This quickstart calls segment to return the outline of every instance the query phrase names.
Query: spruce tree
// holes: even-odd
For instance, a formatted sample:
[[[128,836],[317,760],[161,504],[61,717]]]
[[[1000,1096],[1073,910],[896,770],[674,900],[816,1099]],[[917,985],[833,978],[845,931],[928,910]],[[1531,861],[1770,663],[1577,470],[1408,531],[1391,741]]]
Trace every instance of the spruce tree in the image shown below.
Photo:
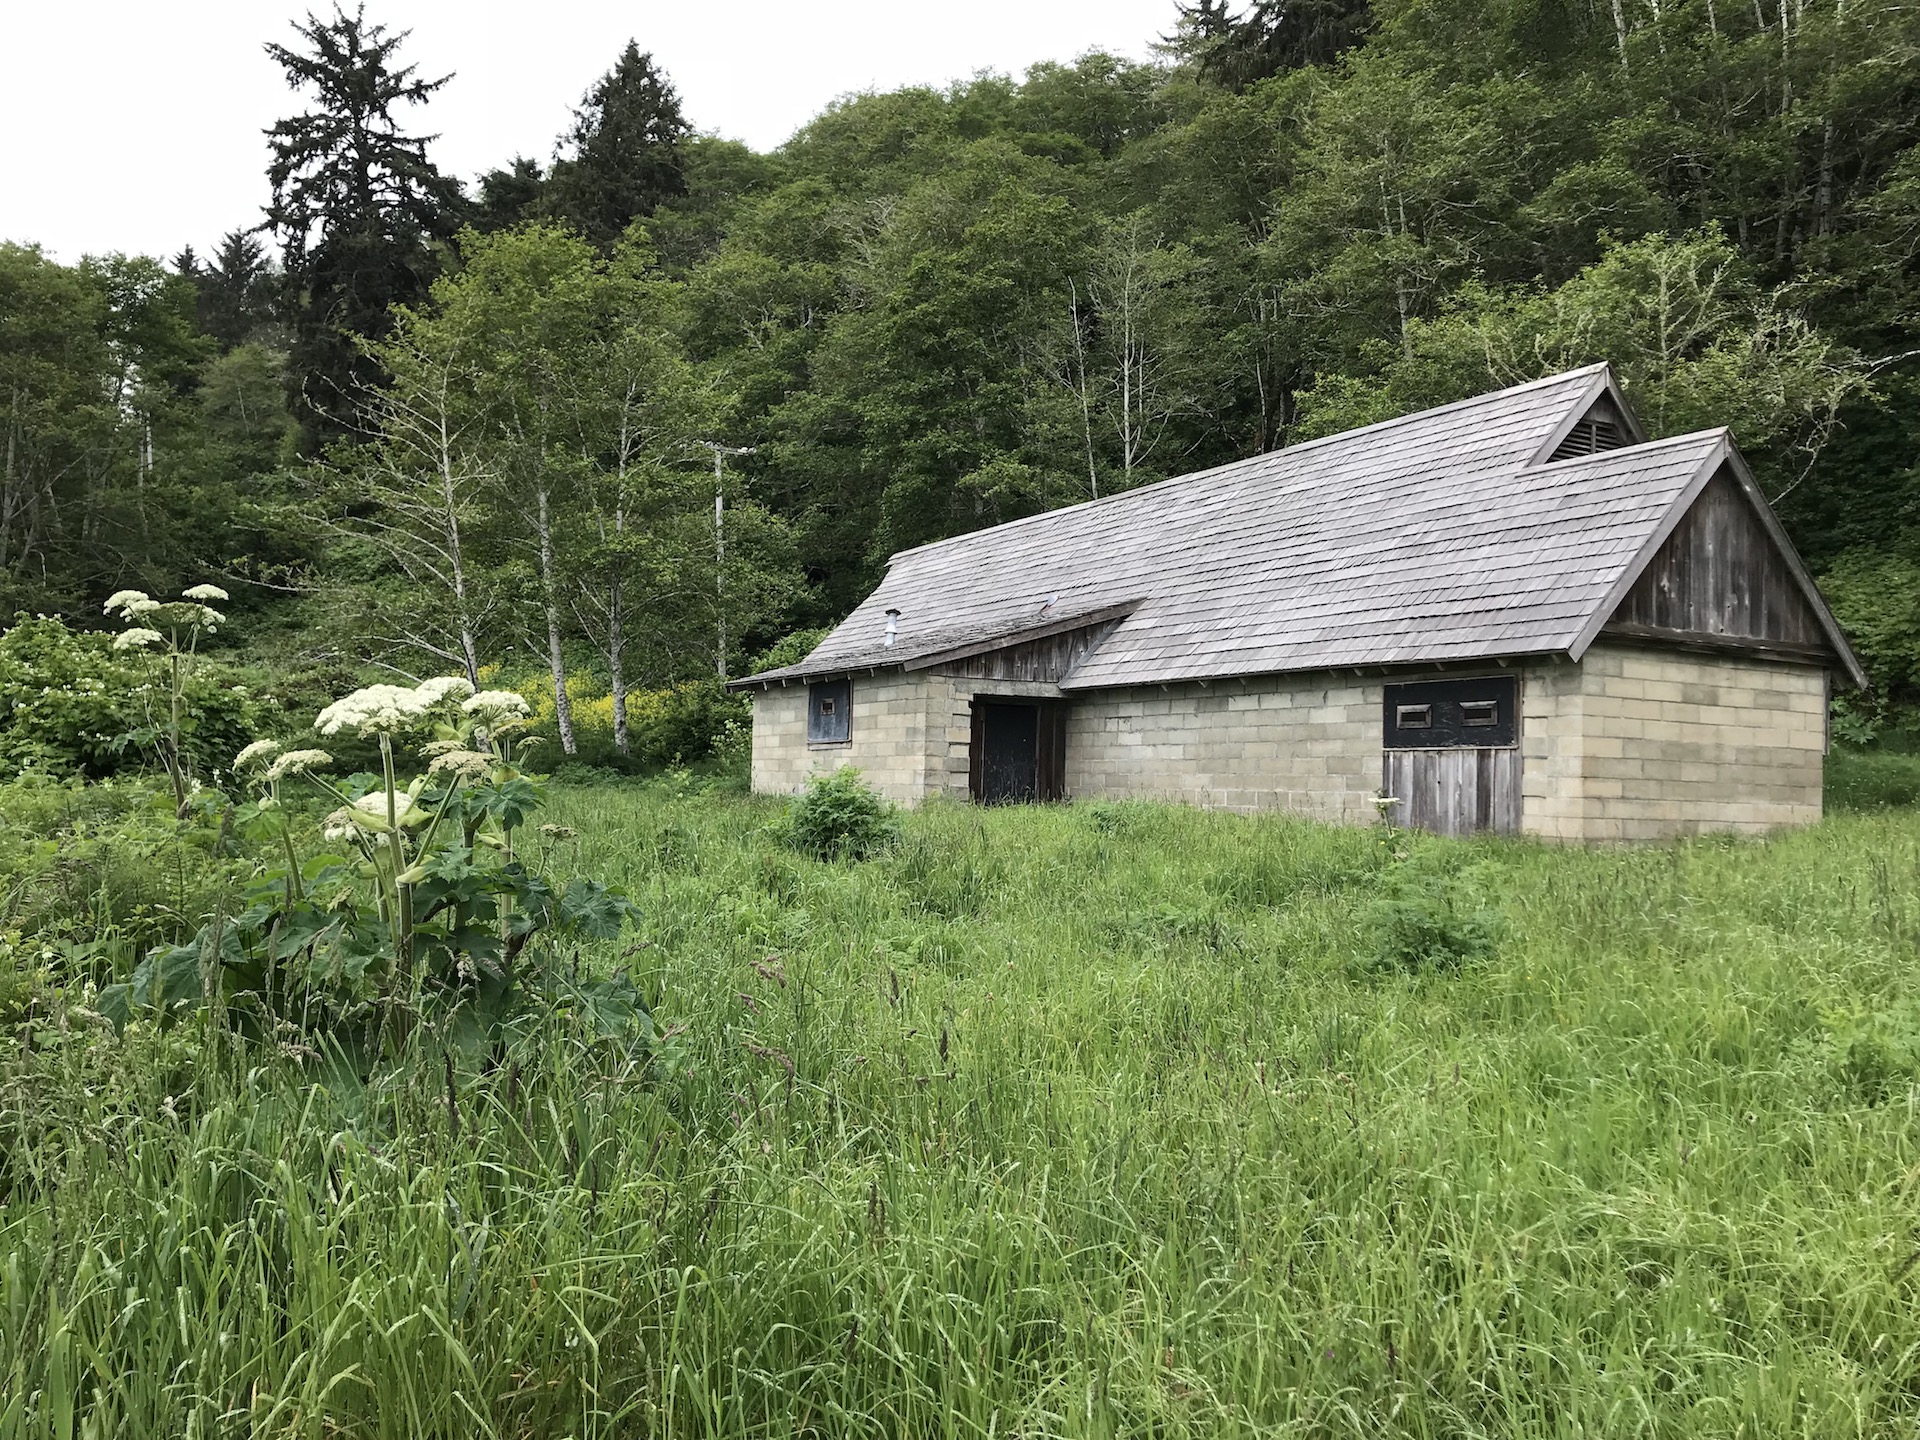
[[[290,374],[295,406],[313,442],[353,433],[359,401],[381,377],[359,342],[387,334],[391,306],[421,301],[437,269],[436,243],[452,237],[464,203],[458,182],[440,174],[425,153],[431,138],[403,132],[394,111],[423,103],[449,79],[421,80],[414,66],[397,64],[396,53],[407,36],[366,22],[363,7],[295,25],[302,48],[267,45],[294,90],[316,92],[315,108],[269,129],[271,198],[264,227],[281,241],[293,334]]]
[[[264,244],[250,231],[235,230],[222,237],[211,264],[197,264],[192,276],[198,292],[198,322],[202,331],[217,340],[225,351],[242,344],[272,322],[276,275],[270,265]]]
[[[480,178],[478,198],[472,219],[473,227],[483,233],[496,232],[537,217],[546,193],[547,179],[538,161],[517,155],[508,168],[489,171]]]
[[[1232,89],[1241,90],[1262,79],[1287,71],[1332,62],[1362,39],[1370,23],[1370,0],[1257,0],[1243,13],[1235,13],[1228,0],[1198,0],[1181,6],[1176,35],[1169,38],[1174,49],[1196,60],[1202,73]]]
[[[687,193],[680,145],[691,132],[669,78],[631,39],[615,66],[587,92],[566,139],[572,151],[556,161],[551,177],[551,210],[603,249],[610,249],[634,219],[651,215],[661,203]]]

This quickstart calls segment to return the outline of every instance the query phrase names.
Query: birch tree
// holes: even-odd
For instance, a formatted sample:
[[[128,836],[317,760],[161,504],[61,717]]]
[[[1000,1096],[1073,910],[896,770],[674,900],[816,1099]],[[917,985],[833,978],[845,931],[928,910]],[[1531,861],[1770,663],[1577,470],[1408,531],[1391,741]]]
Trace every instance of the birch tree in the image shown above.
[[[460,667],[475,687],[500,597],[474,550],[475,533],[482,527],[488,494],[498,483],[486,432],[487,416],[476,400],[481,357],[472,308],[454,302],[435,313],[400,309],[392,339],[371,348],[391,381],[371,396],[366,411],[372,443],[349,450],[344,458],[352,498],[344,512],[329,518],[330,529],[369,542],[414,589],[414,604],[378,607],[391,633],[374,639]]]

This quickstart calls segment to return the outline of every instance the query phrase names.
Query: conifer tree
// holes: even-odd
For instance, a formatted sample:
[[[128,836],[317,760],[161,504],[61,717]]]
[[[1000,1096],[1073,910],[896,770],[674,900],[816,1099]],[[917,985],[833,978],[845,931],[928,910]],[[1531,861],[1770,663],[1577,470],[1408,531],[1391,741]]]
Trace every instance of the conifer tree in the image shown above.
[[[661,203],[687,193],[680,145],[691,132],[669,79],[631,39],[614,67],[587,92],[565,139],[571,150],[555,162],[551,178],[553,215],[571,224],[603,250],[611,247],[635,218],[650,216]]]
[[[201,329],[228,350],[243,343],[272,322],[276,278],[263,243],[250,231],[235,230],[222,237],[211,264],[197,264],[191,276],[199,292],[198,321]]]
[[[395,111],[425,102],[450,76],[428,81],[396,58],[408,32],[391,33],[366,21],[363,7],[295,25],[302,47],[266,46],[295,91],[315,91],[316,108],[270,127],[272,197],[264,227],[281,241],[293,334],[291,375],[296,407],[313,440],[328,440],[354,431],[359,400],[380,377],[359,343],[387,333],[390,306],[421,301],[437,269],[436,243],[452,237],[464,202],[457,182],[440,174],[425,153],[431,137],[404,133]]]
[[[537,217],[546,191],[547,177],[538,161],[517,155],[508,168],[489,171],[479,179],[479,193],[472,220],[473,227],[481,233],[492,233]]]
[[[1332,61],[1361,40],[1370,20],[1369,0],[1257,0],[1243,13],[1235,13],[1227,0],[1198,0],[1182,5],[1173,47],[1196,58],[1203,73],[1236,91],[1277,73]]]

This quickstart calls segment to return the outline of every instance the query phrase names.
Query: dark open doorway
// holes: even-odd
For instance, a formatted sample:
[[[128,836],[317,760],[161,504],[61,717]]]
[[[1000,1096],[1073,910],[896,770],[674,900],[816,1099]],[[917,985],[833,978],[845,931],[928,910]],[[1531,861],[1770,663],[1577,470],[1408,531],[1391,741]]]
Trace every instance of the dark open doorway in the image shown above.
[[[978,697],[973,700],[970,758],[970,790],[980,803],[1026,803],[1064,799],[1065,707],[1060,702],[1008,700]]]

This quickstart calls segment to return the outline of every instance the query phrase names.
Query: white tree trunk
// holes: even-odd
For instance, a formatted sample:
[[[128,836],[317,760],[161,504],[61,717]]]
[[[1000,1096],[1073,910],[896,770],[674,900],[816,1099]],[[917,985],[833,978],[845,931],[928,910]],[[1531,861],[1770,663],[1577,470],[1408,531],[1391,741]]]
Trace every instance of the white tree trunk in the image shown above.
[[[536,518],[538,553],[543,604],[547,628],[548,655],[556,708],[556,723],[563,753],[573,756],[578,751],[572,722],[570,698],[566,686],[566,674],[558,599],[548,491],[543,480],[536,494]]]

